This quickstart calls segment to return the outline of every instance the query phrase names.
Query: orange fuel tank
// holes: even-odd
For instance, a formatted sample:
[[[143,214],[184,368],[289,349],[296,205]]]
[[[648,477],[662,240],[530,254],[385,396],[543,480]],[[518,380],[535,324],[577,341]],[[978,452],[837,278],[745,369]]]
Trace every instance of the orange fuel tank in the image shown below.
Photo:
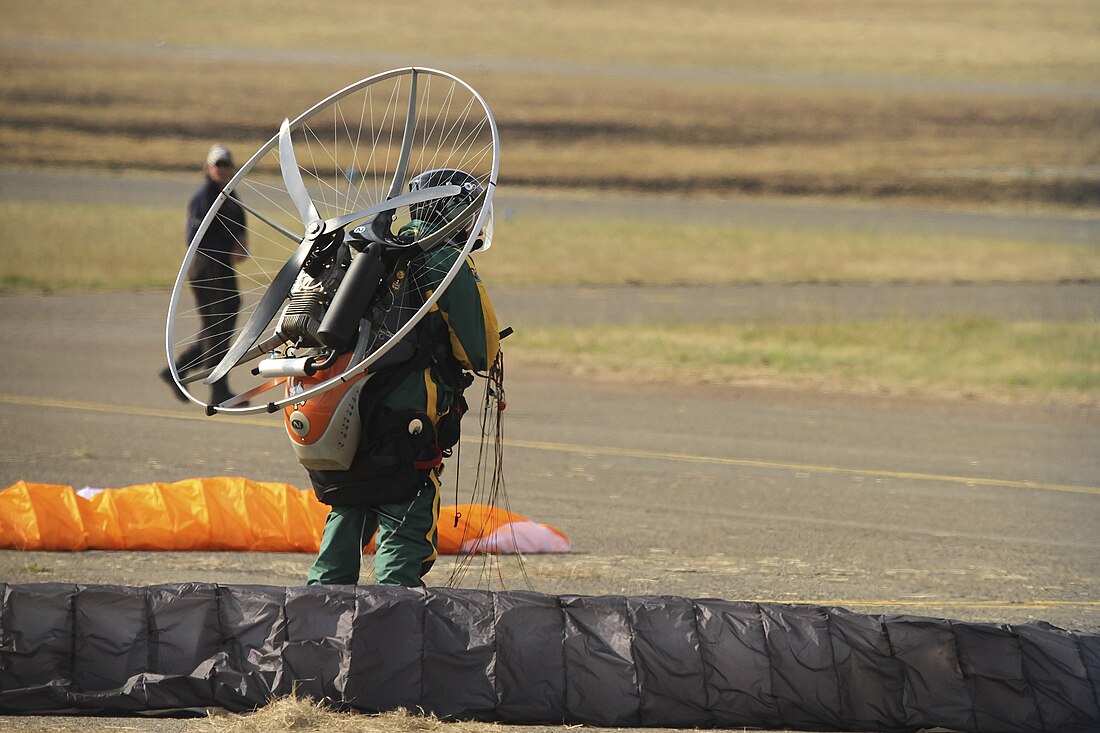
[[[299,462],[307,468],[318,470],[345,470],[350,467],[357,450],[362,431],[358,408],[359,396],[370,374],[363,373],[319,395],[313,396],[304,401],[290,404],[283,408],[285,428]],[[351,353],[340,356],[332,366],[311,376],[292,376],[287,379],[285,389],[288,397],[305,391],[343,372],[347,368]]]

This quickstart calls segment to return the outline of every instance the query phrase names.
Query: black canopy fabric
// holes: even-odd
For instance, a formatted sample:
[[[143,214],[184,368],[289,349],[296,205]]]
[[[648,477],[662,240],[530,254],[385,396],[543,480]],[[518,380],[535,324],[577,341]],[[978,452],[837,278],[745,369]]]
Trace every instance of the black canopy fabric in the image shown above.
[[[245,712],[291,692],[359,710],[421,709],[443,718],[494,720],[509,723],[579,723],[596,726],[741,727],[880,731],[940,727],[963,731],[1100,731],[1100,634],[1067,631],[1045,624],[981,624],[922,617],[860,615],[836,608],[658,597],[590,597],[447,589],[233,586],[191,583],[144,587],[56,584],[0,585],[0,711],[7,713],[78,712],[153,712],[218,707]]]

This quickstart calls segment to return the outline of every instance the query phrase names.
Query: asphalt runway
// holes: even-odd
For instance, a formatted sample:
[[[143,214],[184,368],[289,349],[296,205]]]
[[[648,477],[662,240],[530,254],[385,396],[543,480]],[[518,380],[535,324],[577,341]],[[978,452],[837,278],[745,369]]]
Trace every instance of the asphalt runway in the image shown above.
[[[512,361],[508,366],[506,480],[512,510],[563,529],[575,543],[572,554],[526,558],[527,582],[505,561],[511,585],[552,593],[667,594],[839,605],[858,610],[1009,622],[1041,619],[1068,628],[1099,630],[1100,415],[1095,407],[1007,405],[898,396],[853,396],[766,388],[602,383],[580,375]],[[18,346],[0,366],[0,486],[22,480],[104,488],[222,474],[305,485],[304,474],[291,457],[278,417],[207,417],[194,405],[181,405],[155,375],[163,363],[162,326],[168,294],[0,295],[0,336]],[[200,553],[37,553],[2,551],[0,579],[10,582],[67,581],[136,584],[189,581],[295,584],[312,559],[305,555]],[[428,577],[434,585],[448,581],[448,560]],[[460,475],[472,476],[472,450],[467,450]],[[486,572],[472,572],[468,584],[481,584]]]

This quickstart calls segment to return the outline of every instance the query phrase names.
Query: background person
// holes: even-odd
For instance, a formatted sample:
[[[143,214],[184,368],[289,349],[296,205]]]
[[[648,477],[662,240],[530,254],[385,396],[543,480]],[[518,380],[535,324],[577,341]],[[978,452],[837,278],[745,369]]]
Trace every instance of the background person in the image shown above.
[[[237,202],[231,199],[222,204],[216,217],[205,233],[188,271],[189,282],[201,317],[202,328],[195,343],[176,359],[176,370],[182,378],[188,372],[216,366],[229,348],[241,302],[238,287],[235,265],[248,255],[248,245],[245,212]],[[188,204],[185,243],[190,245],[202,221],[225,186],[236,172],[232,154],[224,145],[216,144],[208,151],[204,171],[204,183],[191,198]],[[234,396],[228,385],[228,378],[224,377],[212,385],[211,404],[218,404]],[[186,401],[186,397],[176,388],[169,369],[165,368],[160,374],[180,400]]]

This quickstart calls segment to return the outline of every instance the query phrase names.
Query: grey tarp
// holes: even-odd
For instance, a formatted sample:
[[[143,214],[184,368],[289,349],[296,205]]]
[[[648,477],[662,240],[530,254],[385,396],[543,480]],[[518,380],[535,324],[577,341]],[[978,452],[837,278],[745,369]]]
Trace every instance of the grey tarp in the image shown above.
[[[1100,634],[1065,631],[1045,624],[981,624],[922,617],[860,615],[838,608],[687,599],[678,597],[552,596],[528,592],[362,587],[267,587],[187,583],[144,587],[56,584],[0,585],[0,711],[11,714],[54,711],[141,712],[218,707],[243,712],[292,691],[358,710],[421,709],[444,718],[470,718],[511,722],[567,722],[603,726],[728,727],[865,730],[902,730],[936,726],[965,731],[1100,731]]]

